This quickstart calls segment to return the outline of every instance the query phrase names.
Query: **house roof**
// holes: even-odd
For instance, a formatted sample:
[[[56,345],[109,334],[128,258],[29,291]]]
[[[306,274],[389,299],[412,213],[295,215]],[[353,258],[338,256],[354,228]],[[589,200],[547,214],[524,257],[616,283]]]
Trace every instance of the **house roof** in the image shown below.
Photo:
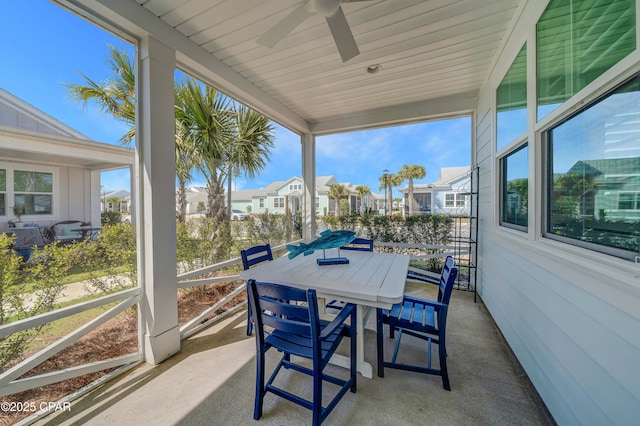
[[[232,201],[249,200],[256,197],[265,197],[269,195],[276,195],[281,188],[285,187],[291,182],[296,180],[301,181],[300,177],[294,176],[284,181],[276,181],[269,184],[266,188],[252,189],[245,189],[232,191]],[[329,186],[335,183],[339,183],[334,176],[330,175],[328,176],[320,176],[316,177],[316,190],[318,194],[326,194],[329,190]],[[206,188],[198,187],[194,187],[189,190],[196,192],[206,191]],[[351,191],[355,191],[352,183],[341,183]],[[296,190],[288,194],[290,195],[297,196],[301,196],[302,192]],[[372,195],[377,197],[376,193]]]
[[[468,175],[471,171],[470,166],[461,166],[459,167],[449,167],[441,168],[439,178],[436,182],[433,183],[434,186],[443,185],[449,185],[455,182]]]
[[[124,200],[129,199],[131,195],[129,191],[125,190],[117,190],[113,191],[107,192],[102,196],[108,200],[112,198],[118,198]]]
[[[256,40],[301,5],[303,1],[262,0],[258,1],[220,0],[215,1],[133,0],[106,2],[99,0],[56,0],[84,17],[90,16],[122,34],[141,36],[146,32],[165,45],[177,50],[178,67],[189,70],[202,80],[295,131],[322,134],[466,114],[473,110],[481,89],[505,47],[508,32],[515,28],[527,0],[468,0],[454,1],[398,0],[343,1],[341,7],[361,53],[346,62],[342,61],[324,17],[317,13],[312,14],[271,48],[259,44]],[[376,64],[382,65],[378,72],[370,73],[367,68]]]
[[[593,174],[597,175],[601,174],[614,175],[629,175],[638,176],[638,170],[640,170],[640,157],[632,157],[628,158],[601,159],[595,160],[582,160],[578,161],[568,170],[567,174],[571,173],[586,174]]]
[[[28,103],[1,88],[0,89],[0,126],[5,126],[19,129],[35,131],[40,133],[79,139],[89,140],[89,138]]]
[[[13,161],[51,165],[81,167],[99,171],[123,168],[134,164],[134,151],[128,148],[91,141],[85,136],[6,91],[0,88],[0,160],[4,159]]]
[[[439,179],[433,183],[421,184],[415,184],[413,189],[429,189],[448,188],[456,182],[466,177],[470,174],[471,170],[470,166],[461,166],[459,167],[446,167],[440,169]],[[408,192],[408,185],[398,191],[404,193]]]

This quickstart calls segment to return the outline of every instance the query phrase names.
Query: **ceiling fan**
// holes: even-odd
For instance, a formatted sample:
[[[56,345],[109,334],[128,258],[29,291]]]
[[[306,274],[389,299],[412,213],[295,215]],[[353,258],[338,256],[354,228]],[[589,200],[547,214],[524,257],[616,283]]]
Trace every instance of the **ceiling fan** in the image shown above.
[[[371,0],[307,0],[260,37],[256,41],[263,46],[271,48],[292,31],[305,20],[317,13],[324,16],[328,25],[343,62],[345,62],[356,56],[360,53],[352,33],[341,6],[344,3],[366,1],[373,1]]]

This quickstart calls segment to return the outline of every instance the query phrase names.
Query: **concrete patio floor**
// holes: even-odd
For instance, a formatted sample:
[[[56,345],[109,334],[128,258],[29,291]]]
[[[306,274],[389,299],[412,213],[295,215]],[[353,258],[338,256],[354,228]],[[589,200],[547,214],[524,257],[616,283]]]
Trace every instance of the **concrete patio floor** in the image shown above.
[[[502,338],[482,302],[475,303],[471,292],[453,291],[448,319],[447,344],[451,393],[443,389],[440,377],[387,369],[384,378],[367,379],[358,375],[358,388],[355,394],[347,393],[323,424],[330,425],[410,425],[419,424],[442,425],[554,425],[539,397]],[[255,340],[245,335],[246,310],[184,341],[181,352],[155,367],[144,364],[111,381],[71,404],[71,410],[41,419],[37,425],[76,424],[109,425],[305,425],[311,423],[311,416],[308,410],[270,394],[265,398],[264,413],[260,422],[253,421]],[[287,371],[284,376],[288,386],[297,387],[303,392],[310,390],[310,381],[296,373]],[[375,332],[366,330],[365,359],[376,367]],[[421,342],[410,337],[402,337],[403,353],[413,357],[425,352],[424,346],[413,352]],[[436,286],[408,285],[407,292],[434,299]],[[345,376],[346,370],[330,365],[333,374]],[[278,354],[271,350],[270,364],[274,366]],[[392,340],[384,348],[390,354],[393,348]]]

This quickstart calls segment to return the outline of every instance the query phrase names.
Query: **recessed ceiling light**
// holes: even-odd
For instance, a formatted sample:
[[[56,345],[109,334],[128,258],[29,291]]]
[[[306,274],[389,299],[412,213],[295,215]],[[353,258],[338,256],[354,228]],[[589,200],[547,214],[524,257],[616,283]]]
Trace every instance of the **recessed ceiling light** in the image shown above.
[[[368,66],[366,70],[368,74],[374,74],[382,70],[382,65],[378,64],[375,64]]]

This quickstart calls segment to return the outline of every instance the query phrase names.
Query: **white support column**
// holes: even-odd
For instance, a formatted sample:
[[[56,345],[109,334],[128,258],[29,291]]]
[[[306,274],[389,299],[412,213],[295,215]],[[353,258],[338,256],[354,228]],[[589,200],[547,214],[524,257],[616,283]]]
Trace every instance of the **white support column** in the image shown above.
[[[303,229],[303,240],[310,241],[314,239],[316,234],[316,220],[315,201],[316,195],[315,191],[316,183],[315,136],[311,134],[303,134],[301,138],[302,148],[302,173],[304,184]]]
[[[152,364],[157,364],[180,350],[180,338],[177,311],[177,288],[175,198],[175,149],[174,72],[176,64],[175,51],[152,38],[148,37],[142,40],[138,55],[137,114],[137,166],[136,228],[138,240],[139,279],[143,289],[143,298],[140,304],[141,324],[144,329],[143,346],[145,360]]]
[[[101,227],[101,175],[100,171],[94,170],[90,172],[90,208],[89,219],[92,227]]]
[[[130,165],[129,169],[130,173],[130,199],[129,208],[130,220],[132,224],[136,224],[137,212],[137,201],[138,197],[137,188],[138,176],[136,172],[136,167]],[[135,161],[137,165],[140,161]],[[138,158],[137,154],[135,158]]]

